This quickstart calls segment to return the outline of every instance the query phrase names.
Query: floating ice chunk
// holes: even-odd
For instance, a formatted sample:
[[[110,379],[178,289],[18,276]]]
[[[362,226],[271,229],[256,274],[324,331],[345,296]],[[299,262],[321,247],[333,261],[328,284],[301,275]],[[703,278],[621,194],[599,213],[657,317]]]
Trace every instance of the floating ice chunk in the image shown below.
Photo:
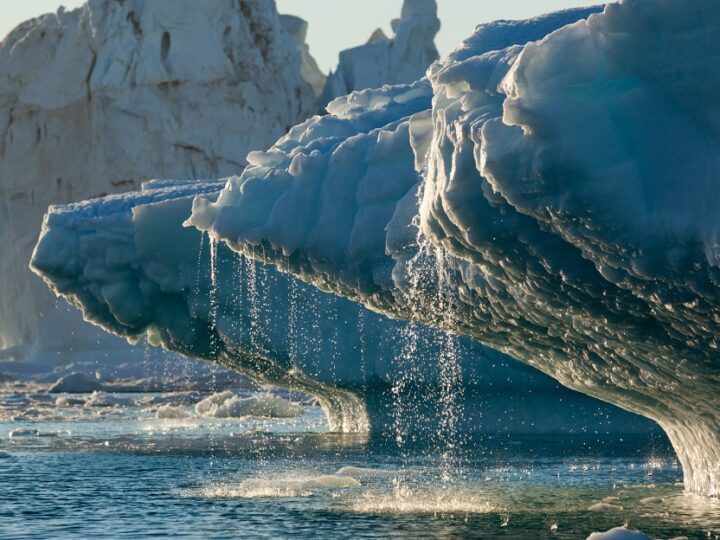
[[[239,487],[250,492],[257,492],[261,490],[280,491],[288,489],[292,490],[303,489],[336,489],[355,488],[361,486],[360,482],[353,478],[347,476],[325,475],[300,478],[255,479],[243,481]]]
[[[606,512],[619,511],[624,510],[622,506],[608,502],[601,501],[593,504],[588,507],[588,511],[599,512]]]
[[[617,527],[604,532],[594,532],[588,536],[587,540],[652,540],[650,537],[638,531],[628,529],[624,527]]]
[[[412,471],[406,470],[379,469],[375,468],[369,468],[350,466],[346,466],[341,468],[337,471],[336,475],[341,476],[348,476],[353,477],[362,476],[373,477],[396,476],[403,476],[412,474]]]
[[[321,476],[302,476],[252,479],[243,481],[238,486],[226,485],[216,486],[202,490],[202,496],[210,498],[292,498],[313,496],[316,490],[328,490],[356,488],[361,486],[360,482],[350,477],[331,475],[323,475]]]
[[[56,399],[55,403],[56,407],[61,408],[67,408],[79,406],[85,406],[86,400],[82,398],[78,398],[69,396],[61,396]]]
[[[93,378],[83,373],[73,373],[62,377],[48,389],[48,393],[89,393],[103,389],[103,385],[97,378]]]
[[[220,417],[233,417],[250,416],[280,418],[288,418],[300,416],[303,408],[284,399],[268,395],[262,396],[244,398],[234,397],[226,401],[218,407],[214,415]]]
[[[156,412],[156,418],[161,419],[183,419],[188,418],[192,415],[185,410],[179,407],[175,407],[170,405],[162,405]]]
[[[13,439],[16,438],[30,438],[39,437],[40,433],[38,429],[24,428],[19,428],[14,430],[9,433],[9,438]]]
[[[227,391],[210,396],[196,405],[196,412],[202,416],[224,418],[249,416],[279,418],[289,418],[298,417],[302,412],[302,407],[283,398],[267,394],[261,394],[243,398],[230,391]]]
[[[133,398],[121,397],[102,391],[95,391],[85,403],[85,407],[125,407],[135,405]]]
[[[230,390],[226,390],[212,395],[195,404],[195,410],[197,414],[205,416],[210,414],[211,410],[215,409],[226,401],[236,396],[235,393]]]

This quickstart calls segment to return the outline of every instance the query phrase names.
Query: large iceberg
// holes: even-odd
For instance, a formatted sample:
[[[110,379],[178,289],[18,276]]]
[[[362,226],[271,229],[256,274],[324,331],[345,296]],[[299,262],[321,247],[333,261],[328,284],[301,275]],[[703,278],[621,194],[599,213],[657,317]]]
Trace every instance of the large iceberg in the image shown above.
[[[568,12],[526,22],[482,28],[443,63],[429,69],[427,82],[357,94],[330,104],[331,117],[313,120],[295,128],[266,153],[252,157],[254,166],[229,182],[215,202],[197,198],[191,222],[238,251],[273,264],[305,280],[394,317],[416,320],[469,336],[536,367],[569,387],[656,420],[668,434],[682,463],[688,490],[720,496],[720,416],[717,405],[720,302],[717,225],[720,105],[716,88],[720,71],[720,4],[711,0],[625,0],[575,23]],[[565,17],[568,24],[538,41],[519,47],[508,37],[527,36]],[[394,114],[416,94],[432,92],[432,108],[409,115]]]
[[[439,58],[434,39],[440,28],[440,22],[437,16],[436,0],[404,0],[400,18],[392,20],[391,25],[394,33],[392,37],[387,37],[380,27],[373,33],[366,44],[340,51],[338,68],[328,76],[320,100],[321,109],[336,97],[347,95],[353,91],[369,88],[378,88],[386,84],[404,84],[411,83],[422,77],[430,64]]]
[[[248,151],[264,148],[316,110],[316,96],[302,76],[310,60],[281,23],[272,1],[184,0],[92,0],[80,9],[49,14],[21,24],[0,43],[0,237],[4,251],[0,261],[0,358],[55,359],[61,350],[65,359],[109,354],[125,358],[130,352],[126,344],[82,323],[78,313],[59,305],[40,280],[26,269],[47,206],[136,189],[148,178],[169,177],[184,179],[225,176],[242,172]]]

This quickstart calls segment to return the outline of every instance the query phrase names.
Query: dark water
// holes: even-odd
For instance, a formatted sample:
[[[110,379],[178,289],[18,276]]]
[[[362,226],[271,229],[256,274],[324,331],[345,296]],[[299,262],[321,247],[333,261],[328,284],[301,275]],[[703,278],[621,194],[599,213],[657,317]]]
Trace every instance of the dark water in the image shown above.
[[[157,420],[152,407],[135,403],[95,410],[85,407],[57,409],[49,398],[38,396],[15,402],[6,395],[0,425],[0,450],[10,455],[0,459],[0,538],[314,538],[584,538],[589,534],[625,524],[658,538],[715,538],[720,531],[720,504],[682,494],[681,472],[665,440],[648,438],[620,438],[579,435],[569,437],[479,438],[450,453],[425,442],[398,450],[385,441],[315,432],[324,428],[320,409],[308,405],[299,419],[205,419]],[[339,471],[347,465],[358,469]]]

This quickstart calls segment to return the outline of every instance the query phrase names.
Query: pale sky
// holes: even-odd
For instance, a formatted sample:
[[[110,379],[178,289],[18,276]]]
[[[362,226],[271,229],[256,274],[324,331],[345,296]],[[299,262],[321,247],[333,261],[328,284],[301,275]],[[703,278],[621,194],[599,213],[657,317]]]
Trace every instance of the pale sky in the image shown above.
[[[399,16],[403,0],[276,0],[280,12],[298,15],[310,22],[308,39],[310,51],[324,72],[336,66],[338,52],[343,49],[363,44],[375,28],[381,27],[391,36],[390,20]],[[437,0],[442,28],[435,41],[442,57],[447,54],[466,37],[470,35],[477,24],[501,18],[513,19],[524,18],[556,10],[596,4],[601,2],[584,0]],[[84,0],[0,0],[0,36],[4,36],[19,23],[34,16],[54,11],[62,4],[68,9],[78,7],[83,4]]]

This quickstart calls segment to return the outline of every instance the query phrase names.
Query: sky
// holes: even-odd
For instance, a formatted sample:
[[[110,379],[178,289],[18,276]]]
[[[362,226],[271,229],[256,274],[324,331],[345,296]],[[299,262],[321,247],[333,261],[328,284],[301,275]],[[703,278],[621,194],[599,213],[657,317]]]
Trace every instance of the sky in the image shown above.
[[[336,66],[338,51],[354,46],[363,44],[375,28],[382,27],[387,35],[392,35],[389,21],[399,16],[403,0],[276,0],[280,12],[298,15],[309,22],[308,40],[310,51],[324,72]],[[597,0],[437,0],[442,28],[436,39],[436,44],[441,55],[447,54],[465,38],[470,35],[477,24],[502,18],[511,19],[526,18],[555,10],[598,4]],[[19,23],[32,17],[54,11],[62,4],[69,9],[83,5],[84,0],[0,0],[0,36],[4,36]]]

